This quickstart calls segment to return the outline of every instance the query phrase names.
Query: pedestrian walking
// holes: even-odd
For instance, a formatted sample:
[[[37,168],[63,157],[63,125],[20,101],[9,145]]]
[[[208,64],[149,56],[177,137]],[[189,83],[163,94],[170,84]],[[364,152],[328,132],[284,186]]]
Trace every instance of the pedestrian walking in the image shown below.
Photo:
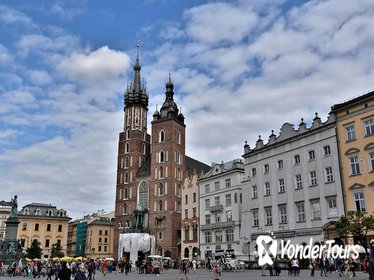
[[[221,274],[221,269],[217,261],[213,261],[212,266],[212,276],[213,280],[220,280]]]

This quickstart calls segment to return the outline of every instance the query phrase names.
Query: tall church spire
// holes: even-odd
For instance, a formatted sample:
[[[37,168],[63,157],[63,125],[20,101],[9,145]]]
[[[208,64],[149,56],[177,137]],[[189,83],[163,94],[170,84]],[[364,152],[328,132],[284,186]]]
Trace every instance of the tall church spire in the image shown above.
[[[148,109],[148,95],[146,89],[145,82],[142,87],[140,74],[141,68],[139,60],[139,51],[140,45],[138,42],[137,47],[137,49],[136,62],[133,69],[134,69],[134,80],[132,86],[128,87],[126,91],[124,101],[126,106],[133,104],[137,104],[141,105],[145,108]]]

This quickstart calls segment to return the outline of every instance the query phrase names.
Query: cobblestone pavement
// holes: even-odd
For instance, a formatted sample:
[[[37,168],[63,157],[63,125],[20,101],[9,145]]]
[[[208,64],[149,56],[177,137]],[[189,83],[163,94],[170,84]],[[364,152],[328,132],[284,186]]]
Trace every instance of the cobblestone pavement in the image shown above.
[[[130,272],[127,276],[123,273],[114,272],[104,277],[101,273],[95,273],[95,280],[130,280],[135,279],[174,280],[181,280],[179,270],[170,269],[161,273],[159,277],[155,277],[155,275],[149,274],[139,274],[136,272]],[[270,278],[268,270],[263,272],[260,270],[244,270],[246,271],[230,272],[223,272],[220,280],[237,280],[260,279],[268,279]],[[288,276],[286,271],[282,271],[280,276],[270,277],[274,280],[283,280],[292,278],[299,279],[344,279],[348,279],[348,277],[341,277],[336,273],[328,274],[328,277],[321,277],[319,271],[316,270],[315,277],[310,277],[310,270],[302,270],[299,276]],[[196,273],[190,272],[188,275],[188,280],[212,280],[210,271],[203,269],[198,269]],[[352,280],[364,280],[369,279],[368,273],[356,272],[357,276],[352,278]],[[25,277],[16,277],[0,276],[0,280],[2,280],[28,279]],[[41,277],[40,280],[46,280],[48,277]],[[262,276],[263,273],[266,276]],[[52,280],[56,280],[53,277]]]

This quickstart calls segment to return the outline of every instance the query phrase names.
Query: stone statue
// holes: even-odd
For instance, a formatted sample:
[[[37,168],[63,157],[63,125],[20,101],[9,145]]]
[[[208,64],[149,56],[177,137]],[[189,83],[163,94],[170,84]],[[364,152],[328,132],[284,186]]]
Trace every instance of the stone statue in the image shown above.
[[[10,215],[10,218],[16,218],[18,213],[18,207],[17,196],[16,194],[12,200],[11,198],[11,203],[12,207]]]
[[[15,255],[17,252],[16,247],[16,243],[11,241],[11,242],[8,243],[8,247],[6,253],[9,255]]]

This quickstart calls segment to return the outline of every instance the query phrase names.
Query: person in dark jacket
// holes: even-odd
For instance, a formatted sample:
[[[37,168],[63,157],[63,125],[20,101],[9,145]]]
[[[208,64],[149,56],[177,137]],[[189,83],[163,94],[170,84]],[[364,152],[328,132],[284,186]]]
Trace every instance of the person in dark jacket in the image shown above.
[[[76,272],[74,280],[87,280],[85,273],[86,272],[86,268],[84,264],[82,264],[84,263],[80,264],[77,272]]]
[[[61,264],[61,268],[58,273],[58,278],[61,280],[70,280],[71,275],[71,271],[67,266],[66,262],[62,262]]]

